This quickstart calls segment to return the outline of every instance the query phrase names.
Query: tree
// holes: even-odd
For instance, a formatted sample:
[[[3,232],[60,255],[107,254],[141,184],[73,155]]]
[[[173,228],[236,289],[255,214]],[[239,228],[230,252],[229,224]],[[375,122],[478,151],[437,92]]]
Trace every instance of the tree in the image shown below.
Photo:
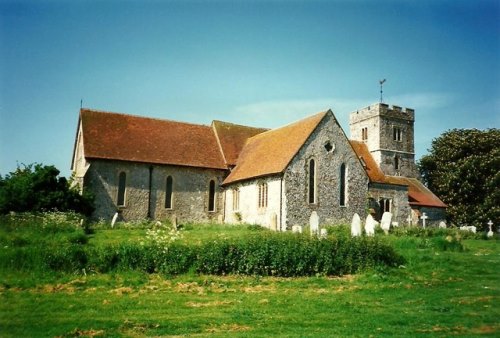
[[[418,165],[425,184],[448,205],[448,219],[457,225],[474,225],[482,230],[487,227],[486,223],[491,219],[496,226],[500,220],[500,129],[488,129],[484,131],[473,129],[454,129],[444,133],[433,141],[428,154],[422,157]]]
[[[70,183],[63,177],[59,177],[60,171],[53,166],[44,166],[40,164],[33,164],[21,167],[2,178],[0,175],[0,214],[5,214],[12,211],[16,212],[37,211],[74,211],[86,215],[90,215],[94,209],[93,204],[93,199],[88,193],[80,194],[77,188],[70,187]]]

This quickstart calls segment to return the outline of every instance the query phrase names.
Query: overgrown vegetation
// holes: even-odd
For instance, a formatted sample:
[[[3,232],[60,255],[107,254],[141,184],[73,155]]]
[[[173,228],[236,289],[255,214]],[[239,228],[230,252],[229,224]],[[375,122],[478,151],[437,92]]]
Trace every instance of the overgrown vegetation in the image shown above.
[[[352,238],[340,233],[322,239],[305,235],[286,233],[282,234],[268,231],[255,231],[256,227],[250,227],[245,236],[239,237],[220,237],[199,243],[179,242],[182,232],[164,224],[153,224],[140,241],[115,243],[108,245],[97,245],[87,244],[88,239],[76,220],[71,223],[66,219],[58,220],[50,217],[23,215],[8,215],[3,217],[2,236],[0,240],[3,248],[1,252],[3,268],[23,270],[33,270],[37,269],[72,273],[81,271],[103,273],[115,271],[136,270],[149,273],[182,274],[190,271],[202,274],[224,275],[231,274],[290,277],[295,276],[328,275],[344,275],[379,266],[398,266],[404,262],[392,247],[378,237],[368,237]],[[54,230],[59,231],[58,235],[54,237]]]
[[[33,212],[56,211],[72,211],[86,215],[90,215],[94,209],[93,204],[93,197],[87,193],[80,194],[76,187],[72,187],[65,177],[59,177],[60,171],[53,166],[46,166],[39,164],[26,165],[20,166],[14,171],[4,177],[0,176],[0,214],[5,214],[11,212]]]
[[[482,131],[475,129],[454,129],[446,132],[434,140],[428,154],[422,157],[418,165],[424,181],[428,187],[448,205],[447,212],[450,221],[460,226],[466,225],[475,226],[479,229],[486,229],[489,219],[497,226],[500,221],[500,170],[500,130],[494,128]]]
[[[467,233],[452,229],[397,228],[388,237],[378,232],[374,239],[361,238],[349,244],[356,246],[355,251],[339,243],[349,239],[349,226],[329,227],[330,238],[323,240],[292,234],[279,236],[255,226],[185,225],[179,234],[169,226],[144,223],[131,225],[120,224],[112,230],[105,224],[96,225],[94,233],[86,234],[79,225],[79,216],[72,214],[51,214],[3,216],[0,221],[0,330],[2,337],[32,337],[191,336],[214,336],[249,337],[276,336],[296,337],[355,336],[497,336],[500,332],[498,303],[500,296],[498,269],[500,262],[500,248],[495,240],[463,239]],[[403,256],[406,263],[391,267],[384,264],[362,265],[355,275],[345,274],[341,277],[326,276],[314,267],[311,277],[266,277],[254,267],[267,269],[285,254],[293,261],[300,255],[306,258],[295,260],[316,267],[309,260],[319,251],[337,242],[337,250],[342,250],[351,267],[364,257],[361,245],[376,245],[377,241]],[[203,256],[209,269],[228,269],[228,264],[251,274],[210,275],[197,272],[196,268],[185,269]],[[168,244],[165,256],[157,256],[156,251],[165,249],[164,243]],[[147,236],[148,231],[159,231],[157,238]],[[201,256],[197,248],[208,251]]]

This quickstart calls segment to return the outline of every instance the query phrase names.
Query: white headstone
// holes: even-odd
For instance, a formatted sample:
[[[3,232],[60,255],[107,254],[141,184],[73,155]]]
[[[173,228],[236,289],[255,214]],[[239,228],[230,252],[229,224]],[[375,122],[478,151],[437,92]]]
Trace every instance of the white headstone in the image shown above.
[[[365,232],[367,236],[374,236],[375,232],[375,228],[378,223],[373,217],[373,216],[369,214],[366,219],[365,226]]]
[[[440,221],[439,226],[439,228],[447,228],[446,223],[444,221]]]
[[[311,235],[317,235],[319,232],[319,217],[316,211],[314,211],[311,213],[310,220],[310,229]]]
[[[293,225],[292,228],[292,232],[295,233],[302,233],[302,226],[300,225]]]
[[[273,231],[277,231],[277,215],[276,213],[272,213],[271,217],[270,228]]]
[[[118,218],[118,214],[119,216],[118,212],[116,212],[113,217],[111,223],[111,228],[114,228],[114,226]]]
[[[477,230],[475,226],[462,226],[458,229],[465,231],[476,233]]]
[[[390,224],[394,227],[399,227],[399,222],[394,221]]]
[[[351,224],[351,236],[354,237],[360,236],[362,231],[361,228],[361,221],[360,217],[356,212],[353,216]]]
[[[384,213],[382,216],[381,222],[380,224],[382,229],[385,233],[387,235],[390,229],[392,217],[392,213],[388,212],[384,212]]]
[[[420,218],[422,219],[423,225],[424,230],[426,227],[426,221],[428,218],[428,217],[425,212],[423,212],[421,217]]]
[[[172,215],[171,222],[174,229],[177,229],[178,227],[178,220],[176,215]]]
[[[493,223],[490,219],[488,223],[487,223],[489,227],[489,232],[488,230],[487,237],[489,238],[493,237],[493,233],[492,228]]]
[[[325,238],[327,238],[327,229],[323,228],[321,229],[320,230],[320,237],[324,239]]]
[[[412,225],[412,221],[413,219],[411,214],[409,214],[406,221],[408,222],[406,223],[410,226]]]

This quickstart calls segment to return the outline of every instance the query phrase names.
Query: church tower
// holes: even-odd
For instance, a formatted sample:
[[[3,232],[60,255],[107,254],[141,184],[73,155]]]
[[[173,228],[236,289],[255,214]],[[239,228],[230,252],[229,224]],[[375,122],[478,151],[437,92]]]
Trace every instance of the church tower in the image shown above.
[[[350,113],[350,131],[351,139],[363,142],[367,145],[368,149],[384,174],[394,176],[401,176],[419,178],[419,174],[415,162],[414,139],[414,125],[415,117],[414,110],[409,108],[403,109],[399,106],[390,106],[384,103],[377,103],[354,112]]]

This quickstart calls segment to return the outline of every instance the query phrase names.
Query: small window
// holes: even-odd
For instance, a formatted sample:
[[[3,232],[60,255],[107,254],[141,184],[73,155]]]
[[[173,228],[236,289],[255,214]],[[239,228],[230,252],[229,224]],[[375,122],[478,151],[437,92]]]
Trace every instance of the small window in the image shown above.
[[[399,170],[400,168],[400,158],[397,154],[394,158],[394,166],[395,170]]]
[[[363,128],[362,129],[362,140],[365,141],[368,139],[368,129],[369,128],[365,127]]]
[[[314,159],[309,160],[309,189],[308,200],[310,204],[312,204],[316,203],[316,168]]]
[[[393,127],[393,140],[399,142],[403,141],[402,140],[402,132],[400,128],[398,127]]]
[[[210,212],[214,212],[215,210],[215,197],[216,193],[215,188],[215,181],[213,180],[211,180],[209,184],[209,192],[208,211]]]
[[[387,212],[391,212],[392,206],[392,201],[391,199],[383,198],[379,201],[381,211],[382,213]]]
[[[121,172],[119,175],[118,184],[117,204],[117,206],[125,206],[125,202],[126,184],[126,174],[125,172]]]
[[[268,203],[268,187],[266,183],[260,183],[258,187],[259,192],[258,193],[258,206],[259,208],[263,208],[267,207]]]
[[[324,146],[326,151],[329,153],[333,151],[334,149],[334,145],[329,141],[327,142],[326,142]]]
[[[165,204],[165,208],[170,209],[172,209],[172,205],[173,187],[173,178],[170,176],[168,176],[166,180],[166,187]]]
[[[342,162],[340,169],[340,183],[339,202],[340,206],[346,206],[347,198],[347,170],[346,165]]]
[[[233,189],[233,211],[235,211],[239,210],[239,189]]]

